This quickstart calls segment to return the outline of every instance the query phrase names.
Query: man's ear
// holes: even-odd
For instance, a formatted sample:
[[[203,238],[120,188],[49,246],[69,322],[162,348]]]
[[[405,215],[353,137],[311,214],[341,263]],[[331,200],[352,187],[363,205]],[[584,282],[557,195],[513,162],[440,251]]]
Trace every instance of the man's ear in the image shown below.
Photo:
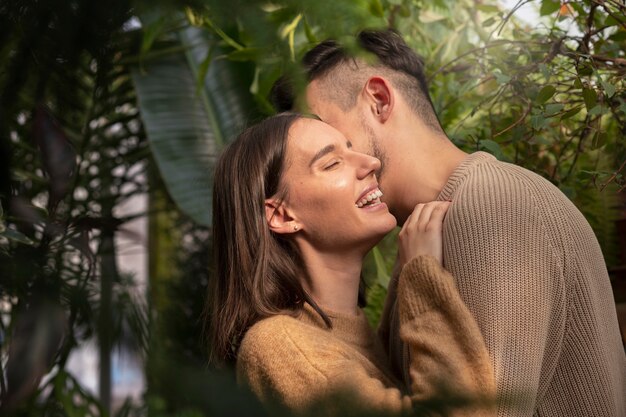
[[[394,96],[394,92],[389,82],[385,78],[378,76],[373,76],[367,80],[364,86],[363,92],[370,108],[373,116],[382,123],[384,123],[389,119],[395,103]]]
[[[283,202],[275,199],[265,199],[265,212],[268,225],[271,231],[276,233],[283,234],[294,233],[302,229],[300,223],[293,217],[288,209]]]

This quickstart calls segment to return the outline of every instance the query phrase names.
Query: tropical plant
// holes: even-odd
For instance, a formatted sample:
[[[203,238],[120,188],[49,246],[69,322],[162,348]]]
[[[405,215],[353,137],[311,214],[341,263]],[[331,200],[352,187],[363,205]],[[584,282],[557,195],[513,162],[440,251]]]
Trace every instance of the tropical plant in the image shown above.
[[[107,415],[110,404],[112,349],[121,345],[142,351],[147,341],[147,319],[144,305],[132,279],[120,273],[116,262],[115,235],[124,232],[124,225],[142,213],[124,216],[117,215],[116,206],[146,191],[145,167],[150,156],[135,102],[135,96],[128,68],[121,60],[132,45],[132,34],[122,29],[130,14],[129,4],[120,1],[100,6],[87,2],[2,3],[1,10],[0,58],[3,70],[0,74],[1,119],[0,136],[7,163],[1,179],[0,209],[0,347],[2,371],[0,399],[2,412],[23,415]],[[100,355],[100,402],[82,387],[67,368],[69,356],[88,341],[97,339]]]

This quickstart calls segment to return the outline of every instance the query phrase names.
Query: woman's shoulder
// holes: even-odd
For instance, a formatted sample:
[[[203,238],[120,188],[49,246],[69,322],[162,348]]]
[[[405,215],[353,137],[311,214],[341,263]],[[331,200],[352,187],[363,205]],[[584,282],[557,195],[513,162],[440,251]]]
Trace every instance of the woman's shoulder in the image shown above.
[[[283,339],[287,334],[299,331],[302,324],[296,318],[286,314],[281,314],[269,317],[260,320],[250,327],[245,334],[241,343],[241,349],[245,349],[249,346],[256,346],[269,344],[271,345],[275,344],[277,340]]]
[[[309,324],[287,314],[281,314],[260,320],[247,331],[240,345],[237,360],[237,366],[240,372],[258,368],[271,373],[273,369],[285,372],[285,368],[306,366],[315,369],[315,373],[320,372],[319,365],[320,355],[324,357],[323,348],[332,342],[323,330]]]
[[[303,321],[296,317],[286,314],[280,314],[260,320],[250,327],[244,336],[239,349],[239,358],[251,355],[259,356],[264,354],[269,355],[279,355],[283,354],[287,351],[294,350],[300,352],[308,350],[310,345],[315,343],[325,336],[323,330]]]

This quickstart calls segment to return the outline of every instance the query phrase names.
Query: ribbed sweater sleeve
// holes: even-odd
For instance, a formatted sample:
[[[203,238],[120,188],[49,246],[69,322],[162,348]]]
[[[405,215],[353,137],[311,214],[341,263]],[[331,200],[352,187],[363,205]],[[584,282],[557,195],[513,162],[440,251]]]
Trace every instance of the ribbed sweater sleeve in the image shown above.
[[[545,388],[539,383],[554,371],[554,359],[564,335],[566,313],[565,288],[563,273],[563,252],[556,247],[554,231],[548,229],[547,224],[555,224],[552,218],[558,212],[541,209],[551,201],[536,194],[538,186],[513,170],[504,170],[496,165],[485,163],[476,165],[456,192],[444,224],[444,255],[447,267],[454,274],[463,298],[475,317],[482,331],[492,358],[499,398],[498,416],[533,416],[537,398]],[[562,238],[572,231],[560,230]]]
[[[611,286],[600,247],[589,224],[569,199],[547,180],[521,167],[501,162],[483,151],[469,155],[451,175],[437,199],[453,201],[444,219],[444,266],[453,276],[462,299],[476,321],[486,344],[495,375],[498,417],[564,416],[579,417],[597,416],[626,417],[626,355],[621,341]],[[410,367],[404,356],[398,317],[398,300],[393,296],[396,281],[391,281],[389,300],[379,333],[388,350],[392,369],[398,375]]]
[[[419,256],[405,265],[400,275],[397,289],[400,336],[408,349],[409,361],[410,387],[414,401],[431,399],[446,393],[448,402],[452,398],[465,399],[479,404],[495,400],[495,385],[493,371],[484,341],[477,325],[471,314],[461,299],[452,276],[444,270],[436,259],[426,256]],[[492,415],[492,410],[488,407],[463,407],[454,411],[449,415],[460,416],[483,416]]]

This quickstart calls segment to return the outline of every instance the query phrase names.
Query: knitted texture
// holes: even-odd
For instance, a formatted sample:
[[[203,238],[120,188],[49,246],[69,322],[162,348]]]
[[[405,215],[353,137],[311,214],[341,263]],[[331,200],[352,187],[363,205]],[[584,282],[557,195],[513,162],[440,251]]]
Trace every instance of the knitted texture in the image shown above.
[[[485,340],[495,372],[499,416],[626,416],[626,361],[620,336],[610,281],[598,242],[588,223],[572,203],[555,187],[545,179],[523,168],[498,161],[488,153],[478,152],[469,156],[453,173],[437,200],[453,200],[444,222],[444,264],[455,278],[462,298],[475,318]],[[382,323],[382,336],[387,338],[392,366],[397,371],[404,366],[397,311],[392,307],[388,323]]]
[[[408,289],[398,303],[402,308],[401,329],[411,350],[410,368],[415,383],[411,387],[412,394],[408,395],[388,367],[388,362],[379,340],[371,329],[363,312],[353,316],[326,311],[334,326],[329,330],[315,311],[307,304],[299,316],[278,315],[259,321],[248,330],[240,346],[236,367],[239,382],[247,385],[268,406],[281,406],[302,414],[315,405],[319,415],[345,415],[346,410],[355,413],[361,411],[377,415],[397,415],[410,413],[416,404],[442,394],[443,387],[464,398],[475,393],[494,392],[493,371],[477,325],[460,299],[451,276],[432,258],[420,257],[407,264],[399,282]],[[455,416],[494,416],[491,410],[465,407],[450,413]],[[442,381],[441,374],[455,373],[454,379]],[[342,393],[341,402],[333,401]]]

